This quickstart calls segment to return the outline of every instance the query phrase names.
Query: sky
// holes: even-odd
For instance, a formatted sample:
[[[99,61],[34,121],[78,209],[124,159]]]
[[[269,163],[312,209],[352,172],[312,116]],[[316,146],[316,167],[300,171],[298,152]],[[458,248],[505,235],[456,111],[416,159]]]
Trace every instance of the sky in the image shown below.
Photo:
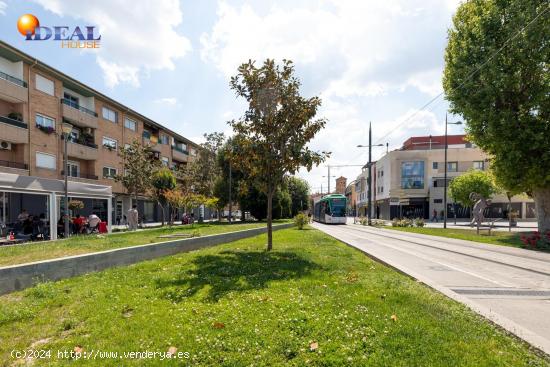
[[[0,39],[14,46],[200,144],[204,133],[219,131],[231,134],[227,121],[242,116],[247,106],[229,89],[229,81],[240,64],[251,59],[259,63],[267,58],[292,60],[302,84],[301,92],[305,97],[318,96],[323,100],[318,116],[328,119],[327,125],[310,144],[311,149],[333,153],[326,162],[309,172],[302,169],[298,174],[309,182],[313,193],[327,188],[327,165],[364,165],[369,157],[367,149],[355,146],[368,143],[368,125],[372,123],[373,143],[389,144],[390,150],[398,148],[410,136],[443,134],[448,103],[440,96],[426,109],[420,108],[442,92],[442,76],[447,33],[460,0],[272,0],[243,1],[187,0],[70,0],[0,0]],[[36,15],[41,25],[96,26],[101,36],[101,48],[92,50],[62,50],[56,42],[28,42],[17,31],[16,20],[25,13]],[[335,177],[344,176],[351,182],[360,172],[360,167],[332,167],[331,172],[331,190],[335,185]],[[383,155],[386,148],[374,147],[373,160]],[[449,134],[463,133],[462,126],[449,126]],[[452,115],[451,120],[461,119]]]

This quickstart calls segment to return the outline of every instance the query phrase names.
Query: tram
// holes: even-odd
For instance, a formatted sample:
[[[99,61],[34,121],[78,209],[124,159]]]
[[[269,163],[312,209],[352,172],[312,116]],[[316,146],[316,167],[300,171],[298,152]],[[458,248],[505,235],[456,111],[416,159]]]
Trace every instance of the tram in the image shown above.
[[[313,214],[313,220],[318,222],[330,224],[346,224],[346,196],[339,194],[331,194],[324,196],[314,203]]]

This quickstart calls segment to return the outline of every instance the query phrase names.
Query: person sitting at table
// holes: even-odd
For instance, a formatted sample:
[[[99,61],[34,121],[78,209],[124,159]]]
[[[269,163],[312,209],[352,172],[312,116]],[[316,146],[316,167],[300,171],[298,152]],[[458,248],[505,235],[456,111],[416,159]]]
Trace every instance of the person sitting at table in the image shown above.
[[[45,227],[44,223],[41,219],[41,218],[37,216],[33,216],[32,225],[32,230],[31,239],[34,240],[42,239],[43,241],[45,238]]]
[[[80,234],[83,232],[84,228],[84,218],[77,214],[75,219],[73,219],[73,223],[74,231],[76,234]]]
[[[66,216],[68,219],[68,216],[64,214],[63,213],[57,223],[57,230],[58,236],[62,237],[66,237],[65,234],[64,225],[65,221],[64,223]],[[70,228],[70,224],[69,222],[69,226]]]
[[[22,230],[23,234],[27,235],[32,234],[32,223],[34,219],[34,217],[33,215],[29,215],[22,223]]]
[[[88,218],[88,225],[90,232],[92,232],[98,229],[98,226],[101,221],[101,219],[94,213],[92,213]]]
[[[21,213],[18,215],[17,220],[22,223],[23,222],[28,219],[29,215],[26,209],[22,209]]]

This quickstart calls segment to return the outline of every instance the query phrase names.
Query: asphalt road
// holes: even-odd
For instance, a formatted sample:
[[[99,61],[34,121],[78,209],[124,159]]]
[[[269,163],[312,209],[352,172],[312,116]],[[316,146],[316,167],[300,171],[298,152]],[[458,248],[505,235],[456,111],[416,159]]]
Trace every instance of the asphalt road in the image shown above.
[[[326,225],[314,222],[313,226],[336,238],[401,271],[454,299],[462,303],[550,355],[550,254],[508,247],[483,244],[473,242],[362,226],[349,223],[345,225]]]

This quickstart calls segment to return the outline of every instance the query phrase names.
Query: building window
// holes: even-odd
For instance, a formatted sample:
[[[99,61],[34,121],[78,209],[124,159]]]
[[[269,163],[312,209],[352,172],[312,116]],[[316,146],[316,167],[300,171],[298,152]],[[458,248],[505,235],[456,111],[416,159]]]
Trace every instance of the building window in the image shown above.
[[[164,145],[168,145],[169,143],[169,137],[166,135],[160,134],[159,139],[159,143]]]
[[[36,89],[41,91],[52,96],[56,95],[55,94],[54,82],[53,81],[42,76],[38,74],[37,73],[35,78],[36,84]]]
[[[108,167],[103,167],[103,176],[104,178],[113,179],[117,172],[116,168]]]
[[[486,162],[482,161],[474,161],[473,164],[473,168],[476,170],[484,170],[485,166],[484,168],[484,163]]]
[[[117,148],[117,140],[107,137],[103,137],[102,143],[104,147],[110,150],[116,150]]]
[[[131,144],[126,143],[124,146],[125,149],[129,149],[131,146]]]
[[[169,159],[166,157],[161,157],[161,159],[162,165],[168,167],[169,165]]]
[[[36,166],[40,168],[43,168],[55,170],[56,168],[56,157],[55,155],[38,152],[36,152]]]
[[[190,151],[191,156],[196,156],[197,154],[197,152],[195,148],[191,148]]]
[[[72,107],[78,109],[79,107],[79,98],[72,95],[66,92],[64,92],[64,98],[67,104]]]
[[[102,110],[102,114],[103,118],[112,122],[116,123],[117,121],[117,115],[116,111],[110,109],[106,107],[103,107]]]
[[[133,120],[127,117],[125,119],[124,126],[129,129],[133,131],[136,131],[137,125],[136,121]]]
[[[36,125],[41,127],[50,128],[54,130],[55,130],[55,120],[49,117],[43,115],[37,114],[36,115]]]
[[[424,161],[412,161],[410,162],[402,162],[401,171],[401,189],[424,189]]]
[[[432,168],[435,170],[438,169],[438,162],[433,162],[432,164]]]
[[[67,164],[67,175],[70,177],[80,177],[80,166],[78,162],[70,161],[68,161]]]
[[[457,172],[458,170],[458,163],[456,162],[448,162],[447,164],[447,168],[448,172]]]

